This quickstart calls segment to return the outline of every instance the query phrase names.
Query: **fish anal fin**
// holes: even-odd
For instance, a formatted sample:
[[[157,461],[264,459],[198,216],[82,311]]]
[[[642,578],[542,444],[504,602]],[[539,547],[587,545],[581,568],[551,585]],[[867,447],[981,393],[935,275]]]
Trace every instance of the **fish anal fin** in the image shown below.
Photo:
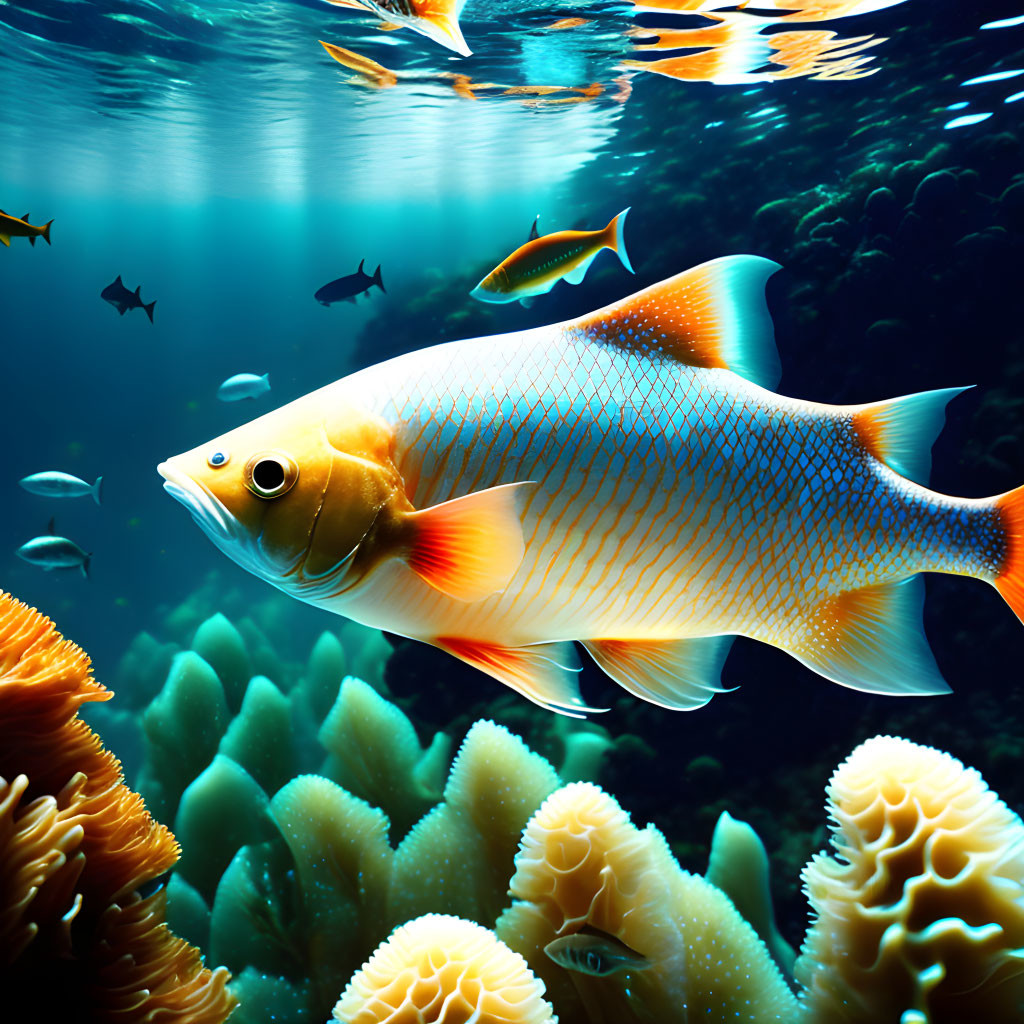
[[[576,285],[582,283],[591,264],[596,257],[597,251],[582,260],[576,267],[564,275],[563,279],[569,284]]]
[[[683,272],[588,315],[563,325],[563,330],[580,330],[599,343],[627,348],[648,354],[653,358],[669,358],[696,367],[729,369],[746,379],[769,389],[777,386],[780,370],[772,324],[764,295],[765,282],[780,266],[765,258],[746,254],[718,258]]]
[[[526,550],[517,500],[532,483],[522,482],[496,486],[408,514],[409,548],[405,557],[408,565],[429,585],[451,597],[468,602],[479,600],[505,589],[518,569]]]
[[[930,471],[931,449],[945,422],[946,403],[969,388],[957,387],[928,391],[856,407],[852,410],[852,424],[859,438],[874,457],[901,475],[917,483],[927,484]]]
[[[514,648],[478,640],[444,637],[432,641],[435,645],[508,686],[543,708],[573,717],[582,717],[588,712],[604,710],[586,706],[580,695],[577,678],[581,666],[571,642],[553,642]]]
[[[865,692],[894,695],[932,695],[949,692],[949,686],[942,678],[923,631],[922,620],[924,585],[921,578],[915,576],[896,582],[875,585],[839,594],[819,603],[805,622],[799,636],[780,646],[817,673],[842,685]]]
[[[723,692],[720,682],[721,669],[733,641],[733,636],[712,636],[673,640],[630,640],[600,639],[583,641],[584,645],[602,670],[615,682],[641,699],[669,709],[688,710],[704,706],[716,692]]]

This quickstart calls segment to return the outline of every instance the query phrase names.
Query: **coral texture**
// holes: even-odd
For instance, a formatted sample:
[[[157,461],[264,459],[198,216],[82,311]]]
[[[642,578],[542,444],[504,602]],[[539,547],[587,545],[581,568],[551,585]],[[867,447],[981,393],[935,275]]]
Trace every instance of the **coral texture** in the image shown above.
[[[796,968],[813,1021],[827,1024],[957,1024],[971,1020],[994,1024],[1012,1024],[1024,1019],[1024,824],[987,787],[980,775],[945,753],[901,739],[881,736],[861,744],[837,770],[827,790],[835,856],[817,855],[804,871],[805,890],[818,917],[809,932]]]
[[[592,784],[576,783],[561,788],[545,801],[525,829],[510,888],[514,902],[496,924],[496,934],[525,957],[544,982],[564,1024],[642,1021],[685,1024],[691,1020],[765,1022],[796,1022],[801,1012],[763,944],[725,895],[702,878],[682,872],[657,828],[637,829],[614,799]],[[567,970],[547,958],[543,949],[551,940],[584,932],[610,936],[649,962],[645,968],[598,975]]]
[[[177,858],[178,846],[168,830],[151,819],[141,799],[123,784],[120,765],[76,714],[83,702],[105,700],[113,695],[92,677],[85,653],[59,636],[49,619],[0,592],[0,975],[5,983],[5,1013],[30,1012],[32,1019],[45,1020],[67,1015],[98,1021],[139,1022],[156,1019],[203,1024],[225,1020],[235,1001],[226,991],[227,971],[204,969],[199,951],[171,934],[164,922],[164,892],[141,898],[137,888],[168,869]]]
[[[454,916],[429,914],[411,921],[395,930],[353,977],[334,1009],[334,1019],[349,1024],[458,1024],[469,1020],[479,1024],[558,1024],[550,1004],[543,999],[544,987],[533,975],[523,958],[497,939],[489,929]]]

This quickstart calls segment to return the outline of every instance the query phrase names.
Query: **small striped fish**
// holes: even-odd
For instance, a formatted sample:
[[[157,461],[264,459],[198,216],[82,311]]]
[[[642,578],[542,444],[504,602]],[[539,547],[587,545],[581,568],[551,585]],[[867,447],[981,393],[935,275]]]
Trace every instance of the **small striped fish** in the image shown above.
[[[577,640],[611,678],[635,695],[669,708],[694,709],[720,690],[720,669],[734,634],[778,646],[830,680],[868,692],[927,694],[947,691],[920,627],[924,570],[969,575],[994,583],[1019,616],[1024,610],[1024,488],[991,499],[954,499],[926,488],[930,449],[955,388],[859,406],[828,406],[773,394],[779,370],[763,286],[778,265],[756,256],[732,256],[697,267],[578,320],[512,334],[439,345],[364,369],[159,466],[167,488],[229,557],[288,593],[361,622],[435,644],[550,709],[574,715],[587,710],[577,687]]]

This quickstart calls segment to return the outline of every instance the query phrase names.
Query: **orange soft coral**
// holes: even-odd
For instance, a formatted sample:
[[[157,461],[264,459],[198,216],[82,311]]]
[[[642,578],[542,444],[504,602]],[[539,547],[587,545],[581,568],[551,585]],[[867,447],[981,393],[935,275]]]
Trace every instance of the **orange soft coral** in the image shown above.
[[[109,699],[113,695],[92,677],[86,654],[60,636],[47,618],[0,592],[0,969],[7,1010],[23,1007],[35,1019],[52,1019],[68,1011],[95,1021],[140,1022],[158,1019],[203,1024],[224,1021],[234,1004],[226,990],[227,972],[204,969],[199,952],[166,929],[162,891],[143,900],[135,890],[168,869],[178,857],[178,846],[170,832],[150,817],[140,796],[123,784],[120,764],[76,713],[83,702]]]

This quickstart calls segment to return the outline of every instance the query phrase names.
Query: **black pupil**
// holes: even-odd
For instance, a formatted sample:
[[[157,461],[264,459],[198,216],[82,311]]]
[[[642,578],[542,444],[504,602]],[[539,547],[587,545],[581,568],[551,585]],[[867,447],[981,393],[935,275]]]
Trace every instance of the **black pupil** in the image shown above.
[[[278,489],[283,485],[285,480],[284,468],[278,460],[266,459],[257,463],[253,469],[253,481],[256,487],[263,491],[273,491]]]

